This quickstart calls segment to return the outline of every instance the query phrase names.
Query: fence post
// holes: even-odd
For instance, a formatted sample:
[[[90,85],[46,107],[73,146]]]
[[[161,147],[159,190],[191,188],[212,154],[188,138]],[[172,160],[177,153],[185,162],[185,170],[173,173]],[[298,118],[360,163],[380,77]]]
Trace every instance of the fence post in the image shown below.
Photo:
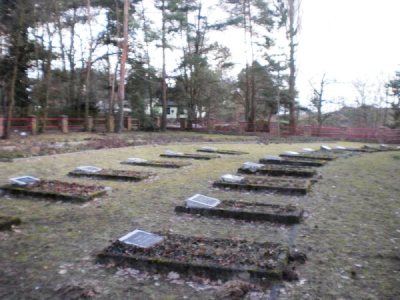
[[[68,116],[66,115],[61,115],[60,118],[61,118],[60,122],[61,128],[62,133],[68,133],[69,131],[69,125]]]
[[[86,126],[86,130],[87,132],[91,132],[93,131],[94,121],[93,123],[93,118],[92,116],[88,116],[86,122],[87,122]]]
[[[209,118],[207,125],[208,129],[208,131],[213,131],[215,129],[216,119],[214,118]]]
[[[106,124],[107,132],[111,132],[109,133],[115,132],[115,125],[114,116],[110,115],[112,116],[107,116],[106,120]]]
[[[28,117],[30,119],[29,123],[30,122],[31,133],[32,135],[36,135],[38,131],[37,124],[37,117],[34,115],[32,115]]]
[[[154,125],[156,128],[160,128],[161,126],[161,118],[158,116],[157,116],[153,118]]]
[[[131,131],[132,129],[132,118],[131,116],[127,116],[126,123],[126,127],[127,131]]]
[[[303,128],[304,128],[303,135],[309,137],[313,136],[312,135],[312,126],[310,125],[304,125]]]
[[[1,114],[0,117],[0,137],[1,139],[4,135],[4,123],[5,119]]]
[[[180,123],[180,129],[185,130],[187,127],[187,119],[185,118],[181,118],[179,119]]]

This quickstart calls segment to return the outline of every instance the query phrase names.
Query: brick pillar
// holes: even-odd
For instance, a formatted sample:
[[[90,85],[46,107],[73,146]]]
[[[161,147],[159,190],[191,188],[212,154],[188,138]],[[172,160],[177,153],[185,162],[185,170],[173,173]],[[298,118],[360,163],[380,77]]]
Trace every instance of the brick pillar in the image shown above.
[[[36,135],[38,131],[37,121],[37,117],[35,115],[31,115],[30,117],[29,115],[30,123],[31,133],[32,135]]]
[[[312,136],[312,126],[310,125],[304,125],[303,129],[304,127],[303,135],[308,137]]]
[[[0,115],[0,137],[1,139],[4,135],[4,123],[5,119],[4,117]]]
[[[131,131],[132,129],[132,118],[131,116],[127,116],[127,117],[126,121],[127,119],[126,127],[127,131]]]
[[[86,126],[85,130],[88,132],[92,132],[94,127],[93,117],[92,116],[88,116],[88,117],[86,121],[87,122],[85,128]]]
[[[114,116],[110,115],[112,116],[108,116],[106,120],[106,124],[107,132],[111,132],[109,133],[115,132],[115,123]]]
[[[180,129],[185,130],[187,127],[187,118],[181,118],[179,119],[180,123]]]
[[[210,118],[208,121],[207,127],[209,128],[207,129],[211,131],[215,129],[215,125],[216,121],[214,118]]]
[[[60,123],[62,133],[68,133],[69,131],[69,127],[68,116],[66,115],[61,115],[60,118],[61,118]]]
[[[154,126],[157,128],[161,128],[161,118],[158,116],[157,116],[153,118]]]
[[[341,126],[340,129],[341,134],[340,139],[345,140],[346,140],[346,139],[348,132],[348,127],[344,126]]]

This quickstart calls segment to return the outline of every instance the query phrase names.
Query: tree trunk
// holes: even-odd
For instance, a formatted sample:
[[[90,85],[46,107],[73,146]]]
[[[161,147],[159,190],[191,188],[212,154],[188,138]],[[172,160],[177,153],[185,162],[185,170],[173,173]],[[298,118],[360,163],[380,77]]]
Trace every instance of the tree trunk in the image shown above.
[[[87,14],[89,30],[89,48],[88,59],[86,65],[85,87],[85,95],[84,93],[85,101],[85,129],[87,132],[90,128],[89,127],[89,101],[90,96],[91,68],[92,63],[93,41],[93,36],[91,22],[91,1],[87,0]]]
[[[165,0],[162,0],[162,54],[162,77],[161,81],[162,93],[162,111],[161,128],[162,130],[166,130],[167,120],[167,96],[166,75],[166,59],[165,55],[166,43],[166,27],[165,4]]]
[[[296,75],[295,56],[294,58],[296,45],[294,39],[296,35],[295,20],[296,10],[293,3],[297,0],[288,0],[289,28],[288,32],[289,38],[289,83],[289,95],[290,99],[289,104],[289,127],[290,133],[294,133],[296,130],[296,110],[295,99],[296,95],[295,86]]]
[[[125,82],[126,68],[126,64],[128,53],[128,30],[129,8],[129,0],[124,0],[124,4],[123,33],[123,41],[121,57],[120,70],[120,74],[118,92],[118,97],[119,107],[117,127],[117,133],[121,133],[124,127],[124,114]]]

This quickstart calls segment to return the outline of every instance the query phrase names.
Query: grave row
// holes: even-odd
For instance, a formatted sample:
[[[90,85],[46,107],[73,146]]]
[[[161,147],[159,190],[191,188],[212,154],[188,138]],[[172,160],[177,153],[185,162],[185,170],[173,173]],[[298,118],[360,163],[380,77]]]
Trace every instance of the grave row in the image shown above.
[[[174,271],[191,275],[204,276],[214,279],[227,280],[246,273],[253,281],[278,280],[284,279],[288,268],[290,253],[288,247],[281,244],[267,242],[263,243],[225,239],[217,239],[148,232],[137,229],[120,238],[98,254],[98,262],[112,262],[117,265],[132,266],[136,268],[164,272]],[[307,194],[317,173],[312,167],[323,166],[329,161],[354,152],[372,152],[386,150],[367,147],[358,149],[339,148],[333,149],[322,145],[320,152],[305,148],[301,153],[290,151],[277,156],[268,156],[260,159],[259,163],[245,162],[238,170],[238,174],[225,174],[213,184],[218,187]],[[270,222],[293,224],[302,221],[303,209],[292,205],[278,205],[228,200],[222,200],[198,194],[186,199],[185,206],[175,206],[175,213],[189,213],[207,217],[231,218],[249,221]],[[13,192],[44,197],[60,196],[65,199],[74,197],[80,201],[86,201],[107,192],[107,188],[95,186],[85,186],[73,183],[40,180],[30,176],[11,178],[12,184],[2,188]],[[88,176],[97,178],[139,180],[147,178],[155,174],[148,172],[124,171],[116,175],[115,170],[102,169],[91,166],[81,166],[68,174],[74,176]],[[144,166],[178,168],[187,166],[191,163],[179,163],[131,158],[121,163]],[[167,151],[160,156],[172,158],[213,159],[220,156]],[[235,155],[246,154],[246,152],[222,150],[203,146],[198,152],[206,152]]]

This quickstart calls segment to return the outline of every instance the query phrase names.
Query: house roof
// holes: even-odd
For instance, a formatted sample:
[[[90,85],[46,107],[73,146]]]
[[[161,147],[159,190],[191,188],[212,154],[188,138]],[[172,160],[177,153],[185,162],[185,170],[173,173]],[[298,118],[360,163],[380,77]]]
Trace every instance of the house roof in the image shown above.
[[[177,103],[171,100],[167,100],[167,107],[178,107],[178,105],[176,104]],[[159,102],[154,106],[162,106],[162,104],[163,103]]]

